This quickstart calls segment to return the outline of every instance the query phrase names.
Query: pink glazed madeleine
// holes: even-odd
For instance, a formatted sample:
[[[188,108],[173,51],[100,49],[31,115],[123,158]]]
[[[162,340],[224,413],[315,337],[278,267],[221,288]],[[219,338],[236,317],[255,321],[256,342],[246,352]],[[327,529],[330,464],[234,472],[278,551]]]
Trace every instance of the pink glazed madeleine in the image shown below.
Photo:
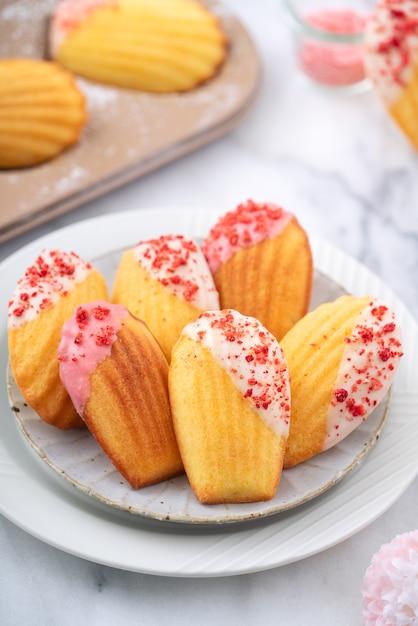
[[[387,112],[414,147],[418,151],[418,127],[416,114],[418,93],[418,3],[414,0],[379,0],[375,5],[368,20],[365,34],[364,61],[366,72],[380,98],[383,105]]]
[[[313,266],[311,250],[307,235],[293,214],[272,203],[257,203],[249,200],[219,219],[205,239],[202,248],[214,277],[215,284],[219,292],[221,308],[233,308],[244,314],[258,318],[279,341],[284,335],[308,310],[313,280]]]
[[[124,306],[111,304],[104,301],[97,301],[78,306],[70,319],[63,326],[58,355],[61,379],[80,415],[99,444],[117,469],[135,489],[161,481],[182,473],[182,465],[173,429],[168,394],[168,364],[158,343],[143,323],[132,316]]]

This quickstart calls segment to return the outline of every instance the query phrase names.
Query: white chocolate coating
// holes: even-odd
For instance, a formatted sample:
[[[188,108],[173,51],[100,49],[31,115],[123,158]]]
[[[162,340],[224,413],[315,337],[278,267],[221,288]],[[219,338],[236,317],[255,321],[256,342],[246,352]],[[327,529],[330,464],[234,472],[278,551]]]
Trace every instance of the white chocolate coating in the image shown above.
[[[259,415],[278,436],[288,436],[290,420],[290,385],[287,364],[277,340],[262,325],[259,321],[252,317],[245,316],[234,310],[228,309],[220,311],[206,311],[194,322],[189,324],[184,328],[183,333],[210,350],[215,360],[229,375],[237,387]]]
[[[133,250],[134,255],[139,264],[168,289],[172,294],[203,311],[219,309],[219,296],[207,263],[201,250],[194,241],[181,235],[166,235],[159,238],[138,243]]]
[[[91,264],[83,260],[73,252],[68,253],[57,250],[43,250],[32,266],[28,267],[24,275],[18,282],[8,306],[8,328],[18,328],[23,324],[36,318],[42,311],[51,307],[64,295],[70,291],[76,283],[83,281],[92,269]]]
[[[388,106],[393,105],[399,97],[410,80],[415,66],[418,62],[418,3],[414,0],[380,0],[373,11],[368,23],[365,36],[365,63],[366,73],[375,84],[384,103]]]
[[[382,400],[391,385],[402,354],[402,342],[400,326],[396,323],[394,312],[376,299],[372,299],[359,315],[351,337],[346,339],[346,344],[332,394],[333,399],[329,409],[327,420],[327,434],[324,446],[324,451],[336,444],[358,426]]]

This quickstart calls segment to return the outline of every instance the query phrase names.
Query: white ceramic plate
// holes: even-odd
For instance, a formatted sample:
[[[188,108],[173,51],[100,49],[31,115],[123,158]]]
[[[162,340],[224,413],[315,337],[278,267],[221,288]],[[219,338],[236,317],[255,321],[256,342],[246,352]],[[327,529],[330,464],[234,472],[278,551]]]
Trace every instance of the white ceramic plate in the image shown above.
[[[418,422],[415,418],[418,402],[418,376],[413,357],[416,353],[418,332],[415,322],[403,305],[381,281],[352,259],[323,242],[312,241],[316,268],[348,291],[357,295],[372,294],[382,298],[395,309],[405,337],[405,354],[396,378],[387,422],[373,451],[355,471],[321,495],[295,508],[270,517],[249,522],[211,526],[159,521],[121,511],[85,494],[48,467],[27,445],[16,425],[7,402],[6,388],[1,395],[2,419],[0,433],[0,511],[13,522],[46,542],[66,551],[100,563],[140,572],[178,576],[219,576],[263,570],[301,559],[327,548],[355,533],[380,515],[400,496],[416,475],[418,469],[414,444],[418,431]],[[98,258],[113,250],[132,245],[138,240],[163,233],[180,232],[197,238],[205,234],[217,217],[217,212],[168,209],[122,213],[86,221],[53,233],[31,244],[10,257],[0,265],[1,297],[4,312],[16,281],[42,247],[50,246],[73,249],[85,258]],[[4,373],[7,363],[7,337],[5,320],[0,331],[0,357]]]
[[[194,497],[185,475],[139,490],[133,490],[114,467],[87,430],[62,431],[45,424],[25,402],[8,368],[8,389],[9,401],[18,424],[30,445],[51,468],[85,493],[111,506],[133,513],[160,520],[198,524],[229,523],[259,518],[279,513],[300,505],[321,494],[336,484],[357,466],[371,450],[378,438],[386,420],[389,397],[385,399],[367,420],[337,446],[295,467],[284,470],[276,496],[272,500],[248,504],[220,505],[203,505]],[[345,292],[336,282],[315,270],[311,309],[325,301],[333,300]],[[115,251],[97,259],[90,259],[105,277],[110,291],[113,283],[113,278],[121,256],[121,251]]]

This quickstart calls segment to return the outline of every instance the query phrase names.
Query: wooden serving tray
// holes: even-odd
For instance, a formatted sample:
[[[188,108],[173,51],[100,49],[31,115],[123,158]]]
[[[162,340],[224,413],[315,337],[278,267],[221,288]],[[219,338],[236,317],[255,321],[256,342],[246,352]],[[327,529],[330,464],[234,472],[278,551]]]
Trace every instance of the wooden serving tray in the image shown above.
[[[259,58],[250,37],[238,20],[224,7],[214,0],[205,0],[204,4],[219,16],[230,42],[227,60],[218,75],[203,85],[187,93],[162,95],[114,88],[77,78],[80,87],[87,97],[89,120],[78,145],[45,164],[22,170],[0,170],[0,243],[147,173],[216,139],[229,131],[239,123],[251,105],[257,92],[260,73]],[[47,39],[48,19],[58,0],[0,0],[0,57],[18,57],[47,58]]]

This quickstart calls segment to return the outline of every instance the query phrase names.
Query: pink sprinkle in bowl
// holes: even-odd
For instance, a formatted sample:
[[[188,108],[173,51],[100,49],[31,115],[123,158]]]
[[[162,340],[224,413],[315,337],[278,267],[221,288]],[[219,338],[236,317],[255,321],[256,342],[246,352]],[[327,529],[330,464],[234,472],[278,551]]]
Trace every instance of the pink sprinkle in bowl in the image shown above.
[[[369,13],[373,4],[372,0],[280,0],[283,20],[291,31],[296,61],[299,72],[308,82],[328,89],[351,93],[360,93],[370,88],[370,81],[366,78],[363,61],[363,51],[364,33]]]

